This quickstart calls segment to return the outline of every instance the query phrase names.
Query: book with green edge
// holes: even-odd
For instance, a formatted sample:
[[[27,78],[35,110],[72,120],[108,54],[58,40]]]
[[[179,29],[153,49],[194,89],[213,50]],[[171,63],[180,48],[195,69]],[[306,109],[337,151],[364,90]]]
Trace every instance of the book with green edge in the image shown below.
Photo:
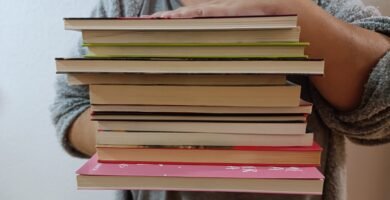
[[[211,47],[216,46],[307,46],[311,44],[308,42],[282,42],[274,41],[272,42],[263,42],[243,43],[239,43],[241,42],[235,43],[83,43],[84,48],[85,47],[98,46],[140,46],[138,47],[147,46],[186,46],[184,47],[193,46]]]
[[[288,58],[307,58],[304,54],[304,48],[309,45],[308,43],[298,42],[261,42],[257,43],[188,43],[184,44],[170,43],[147,43],[143,44],[127,43],[122,44],[104,43],[99,44],[89,43],[84,44],[83,46],[88,47],[89,53],[84,57],[93,58],[99,58],[103,57],[107,58],[112,57],[142,57],[149,58],[147,57],[186,58],[277,58],[281,57]]]

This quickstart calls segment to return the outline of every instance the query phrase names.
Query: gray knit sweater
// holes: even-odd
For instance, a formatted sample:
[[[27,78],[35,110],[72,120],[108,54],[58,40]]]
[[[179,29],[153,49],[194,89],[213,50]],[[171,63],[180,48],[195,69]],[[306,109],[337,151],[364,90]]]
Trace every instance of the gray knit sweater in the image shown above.
[[[344,160],[345,155],[344,144],[344,136],[357,143],[371,145],[385,143],[390,141],[390,52],[387,52],[374,68],[366,84],[362,102],[354,111],[346,112],[340,112],[336,110],[323,99],[305,77],[289,77],[289,79],[302,85],[302,98],[314,103],[314,110],[308,121],[308,128],[315,133],[315,138],[324,149],[322,156],[321,169],[326,176],[323,199],[330,200],[346,199],[345,187]],[[55,101],[51,108],[53,122],[56,127],[57,133],[65,150],[75,156],[86,157],[71,146],[67,138],[67,130],[76,118],[89,107],[89,100],[88,87],[82,86],[68,86],[64,75],[59,75],[56,88],[57,92]],[[384,17],[373,7],[366,6],[359,0],[319,0],[315,2],[331,14],[340,19],[358,26],[376,31],[390,36],[390,17]],[[273,195],[250,194],[236,193],[197,192],[149,191],[129,191],[123,193],[122,198],[141,200],[152,199],[183,199],[187,200],[198,199],[259,199],[263,200],[270,199],[321,199],[321,196]],[[91,15],[95,17],[107,17],[136,16],[142,14],[150,14],[157,11],[174,9],[181,6],[176,0],[102,0]],[[85,54],[85,50],[78,45],[72,56],[79,56]]]

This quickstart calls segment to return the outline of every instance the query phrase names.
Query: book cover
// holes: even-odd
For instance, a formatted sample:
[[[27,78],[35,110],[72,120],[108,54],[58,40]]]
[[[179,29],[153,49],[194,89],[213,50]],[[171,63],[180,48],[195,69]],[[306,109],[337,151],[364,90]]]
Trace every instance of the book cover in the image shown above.
[[[139,176],[160,177],[164,176],[179,177],[229,178],[243,178],[266,179],[322,179],[325,177],[318,170],[316,167],[278,167],[270,166],[266,167],[258,166],[229,166],[207,165],[179,165],[157,164],[140,164],[118,163],[99,163],[96,154],[91,159],[86,162],[81,168],[76,171],[77,174],[93,176]]]
[[[79,189],[100,189],[123,190],[163,190],[188,191],[238,192],[265,193],[292,194],[302,194],[321,195],[323,186],[324,177],[315,167],[277,167],[233,166],[189,165],[144,164],[137,163],[133,164],[120,163],[116,164],[102,163],[98,163],[95,155],[83,166],[77,172],[77,183]]]

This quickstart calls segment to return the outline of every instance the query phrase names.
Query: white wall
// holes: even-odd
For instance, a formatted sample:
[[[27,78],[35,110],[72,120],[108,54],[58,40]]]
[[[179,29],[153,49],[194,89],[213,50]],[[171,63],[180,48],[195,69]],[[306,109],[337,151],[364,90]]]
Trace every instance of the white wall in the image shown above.
[[[55,76],[54,58],[66,55],[80,34],[63,30],[62,18],[68,16],[87,16],[96,1],[92,0],[64,0],[60,1],[44,0],[26,1],[28,0],[8,1],[3,0],[0,9],[0,200],[10,200],[19,199],[62,200],[75,199],[79,200],[102,199],[108,200],[113,198],[113,192],[83,191],[77,191],[74,172],[84,161],[70,157],[63,152],[59,145],[50,121],[48,107],[54,97],[54,91],[53,87]],[[385,157],[389,154],[378,153],[372,148],[370,155]],[[389,8],[389,1],[384,0],[382,7]],[[374,177],[369,184],[378,183]],[[359,181],[359,177],[355,175],[353,181]],[[358,155],[360,151],[356,150],[354,155]],[[380,159],[375,159],[380,165]],[[359,159],[355,157],[355,162]]]
[[[74,171],[82,164],[82,160],[71,158],[63,152],[55,136],[55,132],[49,117],[48,105],[53,101],[55,72],[54,57],[66,55],[80,33],[64,31],[62,18],[66,16],[87,16],[96,1],[92,0],[64,0],[60,1],[48,0],[23,0],[11,1],[1,1],[0,12],[0,196],[1,200],[38,199],[42,200],[97,199],[113,199],[113,192],[77,191]]]

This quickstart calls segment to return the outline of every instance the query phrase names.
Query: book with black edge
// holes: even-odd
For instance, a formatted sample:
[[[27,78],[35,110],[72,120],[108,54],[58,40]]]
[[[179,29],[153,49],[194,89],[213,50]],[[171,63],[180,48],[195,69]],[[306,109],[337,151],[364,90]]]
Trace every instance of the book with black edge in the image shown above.
[[[198,74],[188,74],[184,75],[170,74],[145,74],[113,73],[71,73],[66,76],[69,85],[83,85],[100,84],[111,85],[115,84],[138,85],[209,85],[228,85],[232,86],[249,85],[282,85],[286,84],[286,75],[275,75],[245,74],[210,74],[206,75]]]
[[[305,134],[307,125],[306,122],[218,122],[178,121],[97,121],[98,127],[99,130],[110,131],[137,131],[156,132],[154,131],[163,132],[192,132],[215,133],[224,133],[247,134],[287,134],[294,135]]]
[[[324,72],[324,63],[323,59],[291,58],[210,58],[112,58],[109,57],[105,58],[56,58],[56,73],[132,73],[155,74],[299,74],[322,75]]]
[[[293,107],[243,107],[221,106],[164,106],[158,105],[154,106],[136,105],[102,105],[92,104],[91,107],[92,113],[97,114],[125,114],[144,113],[175,114],[203,114],[207,113],[216,114],[297,114],[301,113],[306,114],[310,114],[312,111],[312,104],[301,99],[299,106]]]
[[[242,29],[288,29],[297,27],[297,15],[292,14],[290,15],[273,15],[251,16],[231,16],[209,17],[187,18],[143,18],[137,17],[115,18],[64,18],[65,30],[229,30],[233,29],[237,30]]]

